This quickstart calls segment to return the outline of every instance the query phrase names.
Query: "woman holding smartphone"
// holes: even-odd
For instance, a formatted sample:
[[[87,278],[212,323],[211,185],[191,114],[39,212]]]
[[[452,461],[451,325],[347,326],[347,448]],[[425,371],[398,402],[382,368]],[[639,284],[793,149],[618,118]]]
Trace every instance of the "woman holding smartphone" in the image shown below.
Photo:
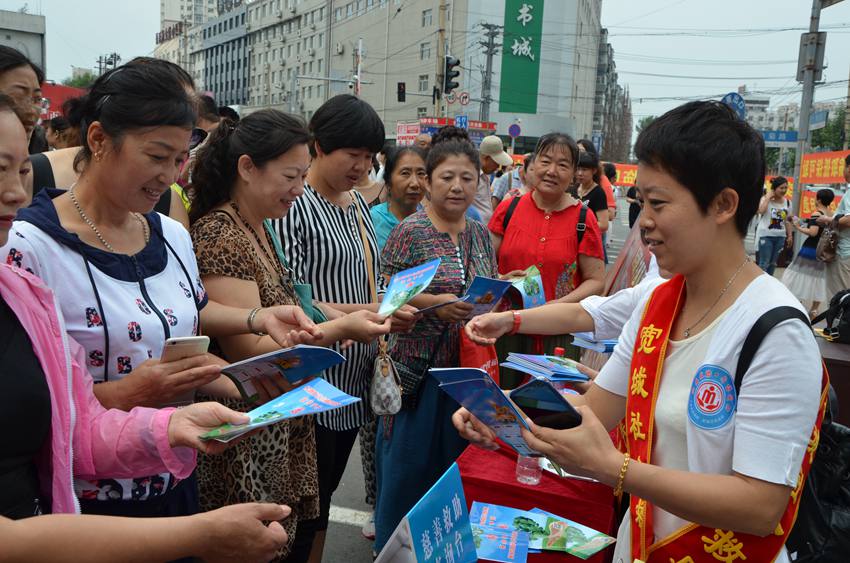
[[[586,394],[570,399],[583,417],[580,427],[561,431],[534,425],[523,435],[528,445],[571,473],[592,477],[632,496],[629,510],[619,528],[614,562],[716,561],[724,553],[740,560],[790,562],[784,545],[796,517],[801,490],[817,445],[829,381],[803,307],[785,287],[750,261],[743,246],[747,227],[757,210],[764,176],[763,137],[720,102],[690,102],[658,118],[640,134],[634,149],[639,161],[637,188],[644,207],[639,219],[645,242],[657,259],[659,267],[676,275],[646,296],[623,329],[618,345]],[[738,359],[755,322],[779,305],[796,311],[767,332],[744,373],[737,374]],[[492,447],[492,432],[462,409],[454,415],[455,427],[466,437]],[[607,432],[625,418],[629,453],[625,454],[614,446]]]
[[[158,406],[172,402],[199,387],[219,382],[219,361],[205,354],[173,362],[159,362],[166,338],[199,334],[201,319],[210,333],[243,331],[249,310],[209,305],[197,270],[189,235],[179,223],[150,211],[173,181],[184,157],[195,115],[194,103],[182,82],[165,65],[143,64],[121,66],[98,78],[86,96],[81,112],[85,143],[78,156],[79,180],[66,191],[46,190],[39,193],[31,206],[21,211],[2,250],[9,263],[38,275],[57,294],[69,335],[85,348],[86,366],[96,380],[95,395],[105,407],[129,410],[137,406]],[[135,516],[185,515],[197,512],[197,492],[194,477],[178,480],[169,472],[130,479],[77,480],[75,487],[84,513]],[[294,321],[304,314],[291,312]],[[227,387],[215,394],[227,394]]]

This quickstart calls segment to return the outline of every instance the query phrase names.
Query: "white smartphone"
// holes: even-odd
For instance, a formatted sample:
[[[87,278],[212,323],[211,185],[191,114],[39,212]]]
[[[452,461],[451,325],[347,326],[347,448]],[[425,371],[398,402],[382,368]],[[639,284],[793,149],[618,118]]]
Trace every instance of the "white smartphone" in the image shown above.
[[[163,362],[171,362],[199,355],[204,354],[208,351],[210,340],[208,336],[192,336],[188,337],[178,337],[168,338],[165,342],[160,360]]]

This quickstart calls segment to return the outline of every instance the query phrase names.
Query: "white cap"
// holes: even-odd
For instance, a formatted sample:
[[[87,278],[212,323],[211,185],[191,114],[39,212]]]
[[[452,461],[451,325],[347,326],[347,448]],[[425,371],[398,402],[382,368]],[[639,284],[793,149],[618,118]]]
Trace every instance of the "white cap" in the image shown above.
[[[479,147],[479,151],[481,155],[485,155],[490,157],[497,163],[502,166],[507,166],[513,163],[512,157],[504,151],[502,140],[498,136],[492,135],[483,138]]]

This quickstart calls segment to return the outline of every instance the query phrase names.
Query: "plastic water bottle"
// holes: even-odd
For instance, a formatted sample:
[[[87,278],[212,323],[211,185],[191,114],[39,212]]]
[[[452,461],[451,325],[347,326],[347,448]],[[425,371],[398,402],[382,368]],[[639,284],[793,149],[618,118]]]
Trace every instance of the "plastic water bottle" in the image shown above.
[[[539,457],[519,455],[516,464],[516,480],[520,483],[528,485],[538,485],[541,479],[542,473]]]

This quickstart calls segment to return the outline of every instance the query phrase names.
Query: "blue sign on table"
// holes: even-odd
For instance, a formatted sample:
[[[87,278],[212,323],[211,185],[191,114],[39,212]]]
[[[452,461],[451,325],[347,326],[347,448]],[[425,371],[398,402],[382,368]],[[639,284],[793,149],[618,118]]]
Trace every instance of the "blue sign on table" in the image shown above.
[[[732,108],[741,120],[746,120],[746,105],[742,96],[734,91],[725,95],[720,101]]]
[[[406,515],[393,533],[374,563],[471,563],[478,560],[458,466],[455,462]]]
[[[455,115],[455,126],[462,129],[468,129],[468,115]]]

